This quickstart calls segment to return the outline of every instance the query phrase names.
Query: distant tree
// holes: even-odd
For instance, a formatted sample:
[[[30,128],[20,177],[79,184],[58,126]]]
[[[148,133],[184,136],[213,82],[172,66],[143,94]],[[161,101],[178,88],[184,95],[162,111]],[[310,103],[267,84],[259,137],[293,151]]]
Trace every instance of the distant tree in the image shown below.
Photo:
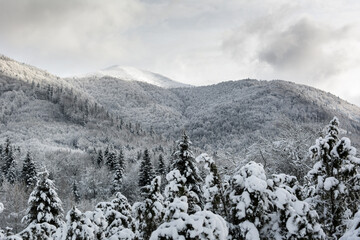
[[[103,155],[102,150],[99,150],[98,154],[97,159],[96,161],[98,166],[101,167],[103,163]]]
[[[113,172],[116,162],[116,154],[114,152],[110,152],[110,150],[106,155],[106,164],[111,172],[112,170]]]
[[[163,176],[162,177],[166,175],[166,167],[163,156],[161,153],[159,156],[158,163],[157,173],[159,176]]]
[[[34,186],[36,184],[37,180],[37,173],[34,161],[32,159],[29,151],[28,151],[24,160],[21,176],[22,176],[22,179],[25,185],[25,186],[29,188]]]
[[[145,149],[144,152],[143,158],[140,164],[139,175],[139,180],[138,185],[141,189],[141,192],[143,192],[145,186],[149,185],[154,177],[155,176],[152,163],[150,158],[148,149]]]

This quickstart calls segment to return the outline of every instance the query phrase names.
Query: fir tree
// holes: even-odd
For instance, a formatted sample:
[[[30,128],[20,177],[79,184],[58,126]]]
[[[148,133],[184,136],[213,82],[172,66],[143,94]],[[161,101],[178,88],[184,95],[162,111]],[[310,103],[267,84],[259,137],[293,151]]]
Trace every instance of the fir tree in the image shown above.
[[[125,161],[124,154],[122,149],[121,148],[118,156],[118,164],[120,165],[119,167],[124,170],[125,170]]]
[[[37,174],[35,164],[32,159],[29,150],[24,160],[22,171],[22,179],[26,187],[32,187],[36,184],[37,180]]]
[[[320,219],[325,231],[330,239],[338,239],[344,232],[346,228],[346,222],[356,214],[360,201],[360,180],[357,169],[360,165],[360,159],[355,157],[356,153],[356,149],[352,147],[349,139],[344,137],[339,139],[339,122],[337,118],[334,118],[327,127],[327,135],[323,138],[316,139],[316,144],[309,149],[314,159],[317,160],[312,170],[310,170],[307,176],[309,183],[309,201],[313,204],[319,215]]]
[[[224,195],[224,191],[220,176],[218,172],[217,167],[214,160],[210,156],[205,153],[200,155],[197,159],[198,163],[199,162],[205,161],[205,169],[209,172],[205,179],[205,184],[203,187],[204,198],[205,200],[204,210],[208,210],[220,215],[225,216],[227,215],[226,207],[224,203],[225,202]]]
[[[177,169],[180,173],[186,179],[185,186],[188,190],[189,196],[188,194],[189,214],[194,213],[197,211],[201,210],[202,206],[203,206],[201,185],[202,179],[199,174],[196,164],[194,156],[190,148],[191,142],[189,141],[188,136],[184,133],[181,141],[179,141],[178,150],[174,154],[174,161],[172,165],[173,169]]]
[[[143,202],[135,203],[133,208],[135,213],[136,218],[138,222],[138,231],[143,239],[149,239],[152,232],[156,230],[161,223],[164,215],[163,199],[164,199],[160,191],[161,181],[161,177],[157,176],[152,180],[151,184],[145,187],[144,193],[145,199]]]
[[[44,172],[39,173],[39,179],[35,187],[30,196],[28,203],[28,208],[25,216],[22,221],[28,224],[33,223],[37,224],[40,223],[46,223],[59,227],[63,223],[62,218],[63,214],[62,203],[57,194],[56,189],[53,182],[48,178],[49,173],[45,170]]]
[[[148,149],[147,148],[144,152],[143,158],[140,165],[139,176],[139,180],[138,184],[141,189],[142,193],[144,190],[143,186],[144,187],[150,184],[152,180],[154,177],[154,172],[149,153]]]
[[[39,173],[39,179],[35,187],[30,196],[28,203],[29,206],[23,219],[23,222],[27,223],[28,227],[19,234],[23,239],[52,239],[56,229],[60,227],[63,223],[62,216],[63,216],[62,201],[57,197],[56,189],[52,181],[48,177],[48,172],[46,171]]]
[[[90,220],[75,207],[72,207],[70,211],[68,213],[66,217],[66,224],[63,231],[65,231],[61,234],[62,236],[58,239],[65,240],[89,240],[96,239],[95,236],[95,230],[94,226]]]
[[[102,150],[99,150],[98,154],[97,159],[96,161],[98,166],[101,167],[103,163],[103,157]]]
[[[162,177],[166,175],[166,168],[163,156],[161,153],[159,156],[158,163],[157,174]]]
[[[121,159],[122,158],[119,158],[114,167],[114,171],[113,176],[114,174],[113,185],[113,193],[120,192],[122,185],[123,174],[124,174],[123,164],[120,163]]]
[[[5,178],[8,174],[8,172],[10,168],[14,166],[15,162],[14,164],[15,159],[14,159],[12,147],[9,138],[7,138],[5,146],[5,148],[2,155],[3,161],[4,162],[2,167],[2,171],[3,171]]]
[[[111,172],[112,171],[113,171],[115,167],[116,161],[116,154],[113,152],[108,152],[106,155],[106,164]]]

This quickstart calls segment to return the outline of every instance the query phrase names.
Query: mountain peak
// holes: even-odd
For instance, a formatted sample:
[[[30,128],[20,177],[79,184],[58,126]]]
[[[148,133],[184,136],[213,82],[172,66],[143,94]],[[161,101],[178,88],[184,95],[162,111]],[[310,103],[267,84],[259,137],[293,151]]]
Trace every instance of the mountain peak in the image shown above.
[[[106,76],[115,78],[127,81],[138,81],[148,83],[159,87],[166,88],[191,87],[191,85],[184,84],[173,80],[169,78],[159,74],[144,70],[139,69],[134,67],[114,65],[94,73],[86,75],[86,77],[96,76],[97,77],[106,77]]]

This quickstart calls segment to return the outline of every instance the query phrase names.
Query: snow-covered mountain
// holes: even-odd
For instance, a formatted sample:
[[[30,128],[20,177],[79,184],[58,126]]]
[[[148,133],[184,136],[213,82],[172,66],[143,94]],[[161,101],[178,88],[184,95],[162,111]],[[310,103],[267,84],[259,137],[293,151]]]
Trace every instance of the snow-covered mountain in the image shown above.
[[[159,74],[143,70],[138,69],[133,67],[127,67],[115,65],[99,71],[94,73],[87,74],[83,76],[80,76],[80,78],[99,77],[97,78],[106,77],[110,77],[119,79],[127,81],[136,81],[143,82],[164,88],[173,88],[190,87],[191,85],[184,84],[173,80]]]

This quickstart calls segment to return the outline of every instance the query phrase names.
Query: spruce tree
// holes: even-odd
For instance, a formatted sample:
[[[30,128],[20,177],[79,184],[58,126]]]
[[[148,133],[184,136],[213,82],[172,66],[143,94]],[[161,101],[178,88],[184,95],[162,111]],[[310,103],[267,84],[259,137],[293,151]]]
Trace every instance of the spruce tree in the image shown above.
[[[188,194],[189,213],[191,214],[202,209],[203,205],[201,185],[202,183],[202,178],[200,177],[198,168],[197,168],[194,156],[190,148],[191,143],[188,137],[184,132],[182,139],[178,144],[178,150],[173,154],[174,158],[172,167],[180,172],[181,176],[185,177],[186,181],[185,182],[185,186],[188,190],[189,196]]]
[[[112,171],[113,171],[115,167],[116,161],[116,154],[113,152],[108,151],[108,153],[106,155],[106,164],[111,172]]]
[[[145,191],[144,190],[143,186],[144,187],[150,184],[155,175],[154,172],[152,163],[150,158],[148,149],[145,149],[144,152],[143,158],[140,164],[139,175],[139,180],[138,185],[141,189],[141,192]]]
[[[39,173],[39,179],[35,187],[30,196],[28,203],[28,208],[25,216],[22,221],[28,224],[33,223],[38,224],[42,223],[46,223],[59,227],[63,223],[62,219],[63,215],[62,203],[57,194],[56,189],[53,182],[48,178],[49,173],[45,170],[44,172]]]
[[[119,167],[124,170],[125,170],[125,161],[124,154],[122,149],[121,148],[118,156],[118,164],[120,165]]]
[[[75,207],[72,207],[70,211],[68,213],[66,217],[66,224],[64,227],[64,232],[60,235],[63,235],[58,239],[71,240],[91,240],[96,239],[95,236],[95,230],[94,226],[90,220]]]
[[[133,207],[135,214],[136,219],[138,222],[138,231],[142,239],[149,239],[152,232],[156,230],[161,223],[164,215],[164,205],[163,201],[164,199],[160,191],[161,181],[161,177],[157,176],[152,180],[151,184],[146,186],[144,190],[144,194],[145,200],[142,202],[135,203]]]
[[[39,179],[34,189],[30,195],[28,203],[28,208],[24,217],[22,221],[29,226],[19,234],[23,239],[52,239],[56,229],[60,227],[63,223],[62,219],[63,215],[62,202],[57,196],[56,189],[52,181],[48,177],[49,173],[45,170],[44,172],[39,173]]]
[[[159,156],[158,163],[157,174],[162,177],[166,175],[166,168],[163,156],[161,153]]]
[[[96,162],[97,162],[98,167],[101,167],[103,163],[103,155],[102,150],[99,150]]]
[[[345,232],[347,220],[354,217],[360,203],[360,182],[357,168],[360,166],[360,159],[355,157],[356,153],[356,149],[352,147],[349,139],[345,137],[339,138],[339,120],[335,117],[330,123],[327,128],[326,136],[316,140],[316,144],[309,149],[316,162],[312,170],[310,170],[307,176],[309,182],[308,186],[309,192],[309,197],[308,201],[312,203],[319,215],[322,224],[326,233],[330,239],[337,239]]]
[[[32,159],[29,151],[28,151],[24,160],[22,171],[22,179],[26,187],[32,187],[36,184],[37,180],[37,173],[36,169],[35,164]]]
[[[112,191],[113,193],[120,192],[122,186],[122,182],[124,171],[123,167],[122,169],[123,164],[120,163],[120,159],[121,161],[120,157],[117,162],[115,164],[113,174],[114,178],[113,179],[113,189]]]

